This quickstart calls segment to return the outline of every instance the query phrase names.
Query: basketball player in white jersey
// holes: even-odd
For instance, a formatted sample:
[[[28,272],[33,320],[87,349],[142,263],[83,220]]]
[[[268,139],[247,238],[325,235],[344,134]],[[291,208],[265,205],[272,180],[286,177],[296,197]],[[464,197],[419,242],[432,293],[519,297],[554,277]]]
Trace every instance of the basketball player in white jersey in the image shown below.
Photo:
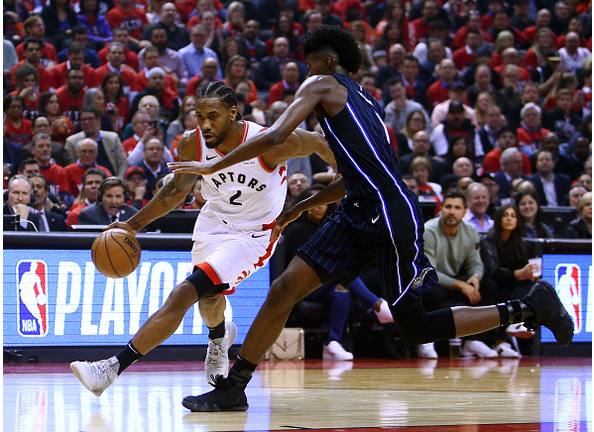
[[[176,330],[188,309],[198,300],[201,317],[209,330],[209,344],[204,365],[208,382],[214,385],[215,375],[226,375],[228,370],[228,350],[236,337],[236,326],[231,322],[225,322],[224,313],[226,302],[223,295],[232,293],[240,282],[266,264],[274,251],[277,241],[271,242],[271,227],[282,210],[286,195],[286,161],[291,158],[301,157],[316,153],[332,166],[336,167],[333,155],[320,134],[297,130],[282,145],[265,155],[232,166],[215,174],[204,176],[202,193],[207,202],[201,210],[194,229],[192,255],[193,273],[173,290],[164,305],[146,321],[127,346],[111,358],[92,362],[73,361],[71,368],[87,389],[98,396],[118,378],[122,371],[169,337]],[[232,89],[221,82],[209,82],[199,89],[196,95],[198,130],[185,133],[177,146],[181,161],[211,161],[230,152],[264,128],[260,125],[240,120],[235,95]],[[149,203],[128,221],[112,223],[108,228],[122,228],[134,235],[143,227],[175,208],[193,188],[197,174],[175,174],[175,178],[162,188]]]

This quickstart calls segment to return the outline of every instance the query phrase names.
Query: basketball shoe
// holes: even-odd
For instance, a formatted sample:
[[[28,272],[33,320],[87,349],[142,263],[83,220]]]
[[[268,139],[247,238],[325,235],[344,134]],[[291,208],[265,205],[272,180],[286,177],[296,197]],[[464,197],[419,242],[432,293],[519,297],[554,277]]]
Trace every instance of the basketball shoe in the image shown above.
[[[96,396],[100,396],[111,384],[117,380],[118,376],[117,372],[119,369],[119,362],[115,356],[108,359],[91,362],[85,362],[75,361],[70,364],[71,369],[84,386]]]
[[[557,341],[562,346],[569,345],[573,339],[574,327],[572,320],[561,302],[555,290],[551,284],[543,280],[538,280],[533,286],[527,296],[520,300],[533,311],[534,315],[526,320],[525,325],[528,329],[534,330],[535,326],[539,324],[544,326],[551,330]]]
[[[216,385],[215,376],[220,375],[226,378],[228,371],[229,363],[228,350],[235,340],[237,332],[236,325],[230,321],[225,321],[225,333],[224,337],[212,340],[210,337],[205,360],[205,371],[208,383],[215,387]]]
[[[207,412],[230,411],[243,411],[247,410],[249,406],[245,392],[245,387],[251,378],[243,377],[236,373],[232,370],[229,375],[235,375],[239,381],[229,378],[225,378],[221,375],[215,376],[215,389],[207,393],[196,396],[188,396],[183,399],[182,405],[193,412]]]

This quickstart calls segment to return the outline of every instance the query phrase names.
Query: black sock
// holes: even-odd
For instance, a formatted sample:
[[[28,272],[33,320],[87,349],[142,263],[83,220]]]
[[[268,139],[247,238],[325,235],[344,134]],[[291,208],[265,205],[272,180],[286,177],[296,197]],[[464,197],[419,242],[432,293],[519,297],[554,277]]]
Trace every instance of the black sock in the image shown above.
[[[208,337],[211,339],[216,339],[223,338],[225,334],[225,320],[223,320],[220,324],[212,328],[208,327],[209,331],[209,333]]]
[[[236,360],[232,368],[230,369],[228,377],[233,384],[238,387],[245,387],[251,379],[253,373],[258,365],[250,362],[242,358],[238,355]]]
[[[116,359],[117,357],[120,367],[118,373],[119,376],[127,367],[139,360],[143,355],[139,353],[133,345],[131,341],[130,341],[127,346],[123,348],[120,352],[116,354]]]

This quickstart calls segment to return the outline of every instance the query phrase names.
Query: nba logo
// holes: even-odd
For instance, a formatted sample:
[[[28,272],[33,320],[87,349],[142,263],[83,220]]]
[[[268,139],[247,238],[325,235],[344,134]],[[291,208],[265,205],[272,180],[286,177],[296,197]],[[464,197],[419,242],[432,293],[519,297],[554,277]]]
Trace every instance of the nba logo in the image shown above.
[[[580,267],[574,264],[558,264],[555,270],[555,274],[556,290],[563,305],[572,319],[574,324],[574,333],[578,333],[582,331],[583,323],[582,317],[581,280]]]
[[[48,316],[47,293],[47,266],[45,262],[41,261],[24,260],[17,263],[17,296],[19,300],[18,309],[18,332],[25,337],[42,337],[48,334]]]

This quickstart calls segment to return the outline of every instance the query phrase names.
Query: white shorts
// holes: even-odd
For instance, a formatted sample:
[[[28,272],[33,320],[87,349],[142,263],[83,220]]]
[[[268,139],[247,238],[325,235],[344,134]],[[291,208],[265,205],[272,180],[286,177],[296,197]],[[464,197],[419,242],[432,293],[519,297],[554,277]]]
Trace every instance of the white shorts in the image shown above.
[[[192,250],[192,266],[201,266],[213,279],[212,270],[218,277],[219,281],[212,281],[230,285],[228,290],[222,294],[232,294],[235,286],[266,264],[274,252],[278,241],[270,242],[271,230],[263,231],[233,231],[215,218],[210,211],[201,212],[197,220],[193,238],[194,242]],[[204,263],[206,263],[210,269],[204,269]]]

